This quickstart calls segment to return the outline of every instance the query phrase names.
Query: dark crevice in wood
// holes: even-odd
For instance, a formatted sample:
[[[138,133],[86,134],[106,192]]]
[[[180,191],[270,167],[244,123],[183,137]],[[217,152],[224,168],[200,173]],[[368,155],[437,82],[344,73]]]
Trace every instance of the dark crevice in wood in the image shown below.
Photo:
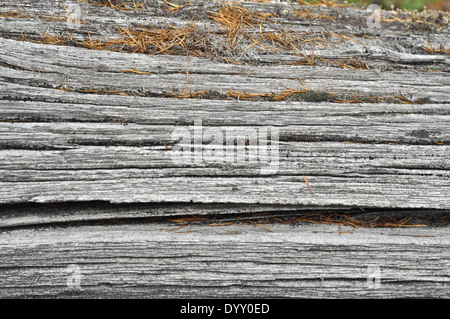
[[[91,201],[89,202],[36,203],[14,204],[5,204],[0,206],[0,230],[8,231],[31,228],[40,228],[63,227],[100,226],[131,224],[148,224],[148,223],[181,225],[190,224],[208,224],[229,222],[244,223],[250,223],[247,221],[270,220],[266,223],[277,222],[274,218],[282,219],[287,218],[291,220],[311,214],[320,214],[324,216],[349,216],[357,220],[364,220],[370,218],[394,218],[398,220],[412,216],[416,222],[436,227],[446,221],[442,218],[450,215],[450,210],[410,209],[384,209],[369,207],[325,207],[317,208],[285,205],[283,210],[268,206],[265,210],[264,205],[256,205],[251,209],[252,205],[234,204],[226,204],[166,203],[147,203],[115,204],[99,201]],[[1,220],[13,217],[38,214],[54,216],[56,220],[58,216],[71,216],[75,219],[69,220],[50,221],[18,225],[3,225]],[[120,216],[123,211],[139,211],[148,215],[144,217],[132,217]],[[92,218],[76,220],[76,215],[79,211],[92,212]],[[109,212],[112,217],[95,217],[95,212]],[[161,211],[157,216],[151,213],[157,210]],[[183,214],[183,211],[191,211],[191,214]],[[174,222],[174,220],[187,220],[184,222]],[[240,208],[247,211],[239,213]],[[229,213],[230,209],[236,213]],[[219,213],[222,208],[223,213]],[[211,213],[207,211],[216,211]]]

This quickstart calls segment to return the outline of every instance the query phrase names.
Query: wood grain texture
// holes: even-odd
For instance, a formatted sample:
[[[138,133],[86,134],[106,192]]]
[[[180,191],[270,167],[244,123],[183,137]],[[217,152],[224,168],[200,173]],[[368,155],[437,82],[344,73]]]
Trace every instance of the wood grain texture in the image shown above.
[[[97,298],[108,297],[131,298],[295,297],[318,298],[450,298],[450,238],[446,222],[450,213],[450,124],[449,29],[442,12],[420,17],[421,22],[387,10],[380,28],[367,28],[368,11],[354,8],[306,7],[284,1],[277,3],[242,3],[242,8],[272,15],[257,28],[246,26],[232,47],[228,42],[225,28],[211,19],[211,11],[217,12],[220,4],[196,1],[170,14],[163,1],[149,1],[143,10],[116,10],[79,1],[64,1],[81,9],[80,24],[67,23],[67,11],[60,1],[4,0],[0,7],[0,297]],[[200,44],[200,55],[183,54],[183,47],[132,53],[130,48],[117,46],[104,50],[89,49],[83,41],[109,42],[127,36],[119,30],[145,28],[164,31],[191,27],[194,20],[196,35],[185,42]],[[317,225],[251,224],[243,219],[256,214],[281,218],[311,214],[347,214],[361,219],[392,216],[399,219],[410,216],[428,227],[388,229]],[[201,123],[204,140],[187,155],[204,154],[213,148],[211,129],[234,137],[219,144],[225,149],[259,155],[259,162],[212,161],[206,156],[200,160],[182,161],[176,147],[190,145],[174,133],[183,129],[195,136],[194,125]],[[249,133],[267,130],[280,138],[272,154],[265,153],[265,144],[252,145]],[[81,292],[66,285],[76,266],[81,272]],[[172,217],[184,218],[191,215],[200,216],[207,221],[188,223],[169,222]],[[373,290],[368,278],[373,270],[380,270],[380,286]],[[291,89],[303,92],[278,101],[270,98]],[[183,93],[205,92],[195,98],[176,98]],[[245,100],[246,94],[260,94],[256,99]],[[233,225],[213,226],[215,220]],[[62,41],[55,46],[48,37]]]
[[[400,92],[410,99],[428,98],[436,102],[449,102],[450,78],[441,72],[419,72],[414,69],[381,73],[379,70],[355,70],[324,66],[320,68],[312,66],[246,66],[223,64],[198,58],[192,58],[173,56],[158,56],[91,50],[83,48],[44,45],[0,38],[2,62],[13,68],[2,68],[1,78],[3,82],[39,87],[61,88],[61,84],[74,90],[84,89],[152,93],[182,92],[186,85],[186,71],[188,59],[190,76],[188,89],[193,92],[207,90],[214,91],[224,94],[230,90],[251,93],[261,93],[280,92],[288,88],[302,88],[305,84],[314,90],[350,96],[385,97],[392,97]],[[153,74],[130,74],[121,72],[133,68],[143,72],[150,72]]]
[[[53,92],[47,88],[33,93],[22,92],[16,96],[3,101],[0,115],[5,121],[0,124],[2,152],[2,203],[101,200],[115,202],[164,202],[298,204],[326,206],[342,205],[347,206],[447,209],[449,151],[447,145],[449,138],[449,114],[445,104],[409,105],[384,104],[336,105],[331,103],[231,101],[200,100],[196,101],[160,98],[101,96],[62,92],[58,95],[75,102],[47,102]],[[254,166],[251,162],[210,165],[206,159],[199,163],[180,163],[171,148],[176,143],[171,132],[180,127],[192,128],[197,119],[202,120],[203,129],[214,128],[225,132],[229,130],[257,130],[266,125],[278,129],[280,138],[277,168],[270,176],[261,173],[262,164]],[[312,197],[302,176],[307,176],[316,196]],[[198,147],[205,151],[211,147],[206,144]],[[210,142],[205,134],[205,143]]]
[[[450,294],[450,276],[449,233],[447,229],[406,229],[400,230],[352,229],[333,226],[309,226],[267,225],[272,231],[249,224],[230,226],[189,226],[172,232],[177,226],[148,224],[55,229],[19,230],[0,233],[0,258],[2,266],[0,273],[0,296],[7,297],[96,298],[232,298],[236,297],[251,298],[399,298],[448,298]],[[72,265],[79,266],[81,291],[67,286],[67,281],[74,271]],[[379,286],[371,286],[368,279],[375,266],[379,269]]]

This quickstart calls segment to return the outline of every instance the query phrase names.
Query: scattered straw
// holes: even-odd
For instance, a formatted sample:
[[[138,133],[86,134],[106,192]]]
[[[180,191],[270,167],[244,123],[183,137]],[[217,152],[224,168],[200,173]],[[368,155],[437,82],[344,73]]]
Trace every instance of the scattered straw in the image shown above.
[[[163,231],[177,233],[186,233],[184,232],[175,232],[178,230],[185,227],[190,226],[188,225],[183,225],[172,229],[166,230],[161,230]]]
[[[401,104],[413,104],[415,103],[411,100],[407,98],[400,92],[399,91],[399,95],[395,95],[394,98],[395,99],[397,100],[395,101]]]
[[[323,7],[346,7],[350,6],[350,4],[344,3],[343,4],[338,2],[337,0],[312,0],[308,1],[304,0],[296,0],[299,5],[304,6]]]
[[[395,23],[414,24],[418,24],[432,28],[437,30],[438,34],[440,32],[449,25],[448,21],[450,17],[449,12],[441,12],[433,10],[428,10],[426,9],[420,12],[416,11],[418,10],[410,11],[403,9],[398,8],[394,11],[391,11],[389,19],[384,17],[382,9],[380,7],[381,17],[381,21],[385,23]]]
[[[303,176],[303,178],[305,182],[309,188],[312,196],[314,197],[314,193],[312,189],[310,184],[305,176]]]
[[[146,5],[147,0],[143,0],[139,2],[136,2],[136,0],[134,0],[131,2],[123,2],[116,0],[78,0],[78,1],[87,3],[88,4],[96,6],[103,6],[108,7],[112,9],[128,11],[133,10],[144,9]]]
[[[242,92],[235,91],[231,90],[228,90],[227,96],[241,100],[251,100],[266,99],[272,101],[280,101],[285,100],[291,97],[296,94],[301,94],[306,93],[310,90],[306,88],[298,89],[290,88],[286,87],[286,89],[279,93],[247,93],[246,91]]]
[[[400,220],[398,220],[392,217],[378,217],[366,220],[358,220],[346,214],[331,214],[327,215],[321,214],[308,214],[297,218],[284,219],[278,218],[261,219],[251,223],[253,224],[258,223],[280,222],[284,224],[310,223],[317,224],[324,224],[344,226],[349,226],[357,229],[358,227],[367,228],[396,228],[419,227],[424,227],[429,226],[424,224],[411,224],[412,217],[406,217]]]
[[[265,225],[261,224],[257,224],[253,226],[256,227],[262,227],[270,231],[271,232],[272,232],[274,231]]]
[[[131,69],[127,70],[120,71],[122,72],[120,73],[131,73],[143,75],[147,75],[152,74],[152,72],[140,71],[134,68]]]
[[[433,47],[431,40],[430,38],[430,47],[422,46],[423,49],[428,53],[437,53],[446,54],[450,54],[450,49],[445,49],[444,45],[441,43],[437,49]]]
[[[263,28],[262,24],[274,15],[270,13],[264,13],[250,10],[245,8],[241,5],[225,4],[220,5],[218,12],[208,11],[209,17],[213,20],[216,25],[225,30],[229,42],[232,48],[235,45],[239,35],[248,36],[245,30],[247,28],[253,29],[258,28],[262,29]]]
[[[51,34],[47,34],[47,32],[41,39],[35,40],[31,40],[31,42],[54,45],[68,45],[69,42],[73,40],[72,39],[70,36],[63,37],[58,35]]]
[[[16,11],[12,10],[8,10],[8,12],[0,12],[0,17],[17,18],[26,18],[27,16],[20,13]]]
[[[307,8],[303,7],[302,9],[298,10],[294,8],[294,9],[293,13],[298,17],[302,19],[312,19],[312,20],[316,19],[329,20],[333,22],[338,18],[338,15],[336,14],[331,15],[325,12],[317,13],[311,12],[311,10]]]
[[[209,226],[227,226],[231,225],[235,223],[236,222],[232,221],[231,222],[215,223],[209,224]]]
[[[441,217],[441,220],[447,220],[445,221],[440,224],[439,225],[439,226],[443,226],[449,224],[450,224],[450,216],[445,216]]]
[[[203,221],[208,219],[205,217],[193,216],[189,216],[191,217],[185,217],[174,219],[169,219],[169,221],[177,223],[181,223],[197,221]]]
[[[187,90],[189,83],[189,63],[191,58],[190,56],[187,62],[186,71],[186,77],[187,77],[186,81],[186,85],[184,90],[182,94],[182,96],[184,96]]]
[[[165,0],[164,1],[164,2],[167,6],[167,8],[165,8],[165,10],[171,13],[173,13],[177,11],[186,6],[187,5],[181,5],[172,3]]]

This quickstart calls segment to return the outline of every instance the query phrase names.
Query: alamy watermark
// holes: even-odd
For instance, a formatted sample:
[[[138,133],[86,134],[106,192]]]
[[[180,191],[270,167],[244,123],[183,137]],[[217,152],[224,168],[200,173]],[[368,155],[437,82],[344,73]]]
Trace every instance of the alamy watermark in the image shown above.
[[[202,120],[194,120],[194,127],[177,127],[171,134],[171,138],[175,143],[170,153],[173,162],[186,165],[195,164],[226,164],[240,166],[260,167],[261,174],[275,174],[279,168],[279,132],[277,127],[228,127],[223,130],[217,127],[208,127],[204,129],[202,125]]]
[[[81,269],[78,265],[71,265],[66,268],[66,270],[69,274],[66,282],[68,289],[74,291],[80,291],[82,290],[81,285],[82,276]]]
[[[370,29],[377,29],[381,28],[381,11],[382,13],[380,6],[379,6],[375,4],[371,4],[365,9],[372,13],[367,17],[366,23],[367,21],[367,27]]]
[[[381,286],[381,268],[377,265],[369,265],[367,268],[367,287],[370,289],[379,289]]]

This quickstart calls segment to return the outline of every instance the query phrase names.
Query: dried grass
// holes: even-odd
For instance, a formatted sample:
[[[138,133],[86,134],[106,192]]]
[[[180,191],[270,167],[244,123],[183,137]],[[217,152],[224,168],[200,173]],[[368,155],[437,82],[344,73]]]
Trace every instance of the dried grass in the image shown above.
[[[347,7],[351,5],[343,3],[345,4],[340,3],[336,0],[313,0],[306,2],[308,1],[302,0],[296,0],[297,3],[302,6],[324,7]]]
[[[196,57],[203,57],[218,58],[229,62],[233,62],[233,51],[219,42],[216,37],[200,28],[192,22],[181,28],[169,25],[165,27],[162,26],[156,27],[150,25],[149,27],[139,26],[135,29],[131,28],[123,28],[117,27],[120,37],[115,39],[109,39],[105,41],[100,41],[94,40],[90,37],[79,43],[84,47],[97,50],[107,50],[157,55],[159,54],[174,55],[186,55]]]
[[[393,98],[394,101],[400,104],[414,104],[414,101],[411,100],[407,98],[400,92],[399,91],[399,95],[395,95]]]
[[[302,19],[310,19],[315,20],[313,19],[329,20],[333,22],[338,18],[338,14],[330,15],[326,12],[316,13],[312,12],[310,9],[306,8],[299,9],[301,10],[294,9],[293,13],[298,17]]]
[[[67,45],[72,39],[70,35],[69,35],[65,37],[57,35],[51,34],[44,34],[42,38],[40,39],[35,40],[31,40],[31,42],[54,45]],[[26,39],[27,38],[23,38],[20,40],[25,41]]]
[[[275,217],[271,218],[254,220],[252,224],[265,223],[275,223],[292,224],[305,223],[322,224],[344,226],[349,226],[355,228],[400,228],[423,227],[429,226],[425,224],[411,224],[413,217],[406,217],[402,219],[396,219],[392,217],[377,217],[366,220],[358,220],[346,214],[316,214],[308,214],[297,218],[283,219]]]
[[[121,10],[127,11],[134,10],[144,9],[146,5],[146,0],[142,0],[138,2],[134,0],[131,2],[124,2],[117,0],[78,0],[78,1],[87,3],[88,4],[96,6],[103,6],[108,7],[112,9]]]
[[[230,63],[240,64],[244,54],[253,49],[271,53],[284,51],[301,58],[297,61],[282,64],[315,66],[324,64],[349,69],[372,69],[367,63],[355,57],[349,57],[345,59],[328,60],[317,55],[314,47],[318,45],[325,48],[329,45],[335,45],[349,40],[365,46],[362,42],[342,32],[338,34],[329,30],[320,32],[300,33],[282,29],[268,31],[264,30],[264,24],[271,21],[273,14],[249,10],[241,5],[229,4],[221,4],[216,12],[209,11],[208,15],[223,33],[215,34],[198,26],[192,21],[181,27],[169,25],[147,26],[142,26],[123,28],[117,27],[119,36],[102,41],[94,39],[90,36],[81,41],[74,41],[70,35],[64,36],[45,34],[41,39],[32,41],[55,45],[76,45],[95,50],[106,50],[156,55],[161,54],[218,59]],[[298,94],[305,94],[311,89],[303,87],[301,89],[287,88],[279,93],[269,92],[250,93],[232,90],[227,91],[226,97],[241,100],[259,100],[280,101],[289,99]],[[392,97],[359,97],[355,94],[349,98],[334,94],[332,101],[340,103],[357,103],[390,102],[405,104],[424,103],[420,100],[414,101],[400,93]],[[189,73],[186,69],[187,80],[186,87],[182,93],[160,93],[165,96],[176,98],[205,98],[211,93],[207,90],[193,91],[188,91]],[[442,44],[436,49],[430,41],[430,47],[422,47],[429,53],[450,53]],[[96,5],[107,5],[121,8],[127,3],[115,1],[95,1]],[[333,6],[333,1],[315,1],[312,6],[326,5]],[[309,17],[317,18],[308,8],[297,12]],[[121,71],[125,73],[131,73],[144,75],[150,73],[133,69]],[[100,94],[125,94],[122,92],[116,92],[94,91]],[[167,5],[175,9],[183,6],[166,1]],[[305,53],[304,46],[310,47],[309,53]],[[95,3],[90,0],[84,2]]]
[[[298,89],[291,88],[287,88],[279,93],[247,93],[246,91],[242,92],[230,90],[228,90],[227,96],[233,98],[240,100],[257,100],[261,99],[273,101],[279,101],[286,100],[296,94],[302,94],[306,93],[310,90],[306,88]]]
[[[181,27],[160,24],[156,26],[117,27],[118,37],[100,41],[89,36],[83,40],[75,43],[86,48],[97,50],[106,50],[146,54],[182,55],[217,59],[230,63],[239,64],[252,62],[254,52],[249,49],[274,53],[281,51],[302,57],[291,65],[318,65],[325,63],[343,68],[364,69],[369,69],[368,65],[356,58],[342,59],[335,61],[326,60],[315,54],[314,45],[326,48],[331,44],[336,44],[350,40],[363,44],[359,41],[344,34],[337,34],[330,31],[303,33],[294,32],[281,28],[275,31],[266,31],[263,25],[267,22],[273,22],[271,19],[275,14],[249,10],[242,5],[228,4],[221,4],[216,11],[208,11],[208,17],[223,31],[215,34],[204,28],[198,26],[192,21]],[[99,6],[108,6],[112,8],[123,9],[131,2],[89,0],[79,0]],[[41,42],[47,44],[55,44],[62,45],[69,44],[68,39],[63,37],[47,36]],[[176,4],[166,1],[169,10],[178,10],[185,5]],[[313,15],[307,8],[301,13],[317,19],[328,18],[322,15]],[[303,45],[310,47],[312,51],[309,55],[304,53]],[[333,2],[324,1],[328,5]],[[137,5],[134,1],[133,8]],[[313,5],[319,5],[318,1]]]
[[[17,11],[13,10],[8,10],[8,12],[0,12],[0,17],[17,18],[27,18],[27,16],[22,14]]]
[[[430,47],[422,46],[423,49],[428,53],[437,53],[446,54],[450,54],[450,49],[445,49],[444,44],[441,43],[437,49],[433,47],[431,40],[430,38]]]
[[[158,29],[152,26],[146,27],[141,26],[136,29],[129,28],[125,29],[118,28],[121,38],[117,40],[110,40],[109,45],[120,45],[128,51],[136,53],[154,54],[187,55],[202,57],[206,55],[204,46],[201,46],[207,37],[194,23],[189,23],[183,28],[179,28],[172,26],[165,28],[161,26]]]
[[[364,69],[368,70],[371,69],[367,63],[362,61],[355,57],[350,57],[347,59],[339,59],[335,61],[325,60],[324,61],[328,62],[331,64],[335,64],[342,68],[355,69]]]
[[[238,34],[245,33],[245,28],[262,28],[263,23],[270,20],[269,18],[274,16],[273,14],[254,11],[245,8],[241,5],[225,4],[221,4],[217,12],[212,11],[208,11],[209,16],[218,27],[225,29],[229,41],[235,41]]]
[[[450,216],[444,216],[440,219],[442,220],[446,220],[439,225],[440,226],[444,226],[450,224]]]
[[[438,29],[438,33],[440,32],[449,25],[450,15],[448,12],[442,12],[431,10],[425,10],[418,12],[417,10],[409,11],[405,9],[399,9],[392,11],[389,18],[384,17],[382,8],[380,8],[381,21],[386,23],[395,22],[406,23],[404,24],[413,23],[422,24],[422,25]]]
[[[165,10],[171,13],[173,13],[177,11],[186,6],[186,5],[175,4],[164,0],[164,2],[167,6],[167,8],[165,8]]]
[[[266,22],[271,21],[270,18],[275,16],[273,14],[255,11],[245,8],[241,5],[227,4],[221,4],[217,12],[213,11],[208,11],[208,16],[224,33],[225,40],[220,43],[231,53],[227,56],[233,63],[236,59],[236,57],[241,57],[249,49],[254,46],[259,46],[263,40],[255,38],[254,34],[257,29],[261,33],[264,28],[263,24]]]

